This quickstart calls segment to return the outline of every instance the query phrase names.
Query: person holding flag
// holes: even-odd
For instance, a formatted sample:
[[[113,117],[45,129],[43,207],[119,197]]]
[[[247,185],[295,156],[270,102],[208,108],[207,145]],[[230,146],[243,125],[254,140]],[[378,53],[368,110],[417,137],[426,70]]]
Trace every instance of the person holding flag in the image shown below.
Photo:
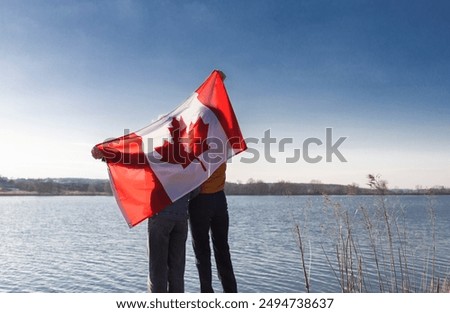
[[[226,198],[224,190],[226,175],[226,163],[223,163],[200,188],[200,194],[191,201],[189,207],[189,219],[193,249],[195,254],[200,283],[200,289],[202,293],[210,293],[214,292],[212,285],[211,253],[209,233],[211,236],[218,275],[225,293],[237,293],[237,285],[233,269],[228,241],[229,218]]]
[[[148,254],[149,260],[148,283],[148,291],[152,293],[184,293],[184,281],[186,250],[186,243],[188,232],[188,213],[189,201],[199,193],[200,187],[196,189],[172,203],[165,208],[148,219]],[[104,159],[103,155],[97,147],[93,147],[91,151],[92,156],[96,159]]]
[[[186,250],[186,243],[188,231],[188,212],[189,200],[198,194],[199,188],[177,200],[171,204],[159,213],[148,219],[148,242],[149,264],[148,287],[149,292],[154,293],[162,293],[166,292],[177,293],[184,293],[184,281]]]
[[[97,144],[92,150],[92,156],[97,159],[103,159],[107,165],[111,186],[118,205],[130,228],[149,218],[149,233],[154,230],[152,225],[163,223],[161,216],[171,216],[174,211],[179,212],[184,225],[187,206],[192,191],[199,187],[206,181],[231,157],[246,150],[247,147],[223,82],[225,77],[221,71],[214,70],[198,89],[179,106],[145,128],[114,139]],[[157,290],[166,290],[163,283],[159,284]],[[161,253],[167,254],[170,248]],[[186,240],[181,235],[181,242]],[[172,289],[169,282],[168,291]],[[175,290],[182,290],[178,286]]]

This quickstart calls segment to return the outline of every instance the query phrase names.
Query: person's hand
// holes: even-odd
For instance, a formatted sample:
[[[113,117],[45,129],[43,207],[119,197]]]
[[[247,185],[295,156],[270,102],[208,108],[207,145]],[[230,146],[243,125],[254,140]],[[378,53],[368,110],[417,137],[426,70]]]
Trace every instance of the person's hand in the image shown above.
[[[220,70],[218,70],[219,75],[221,76],[223,82],[226,78],[226,75]]]
[[[92,157],[95,159],[102,159],[103,157],[103,153],[96,147],[98,146],[94,146],[91,151]]]

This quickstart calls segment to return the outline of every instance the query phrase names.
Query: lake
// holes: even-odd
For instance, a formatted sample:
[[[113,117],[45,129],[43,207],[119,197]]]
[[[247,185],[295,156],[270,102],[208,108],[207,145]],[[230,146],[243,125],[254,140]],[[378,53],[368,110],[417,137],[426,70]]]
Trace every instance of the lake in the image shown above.
[[[398,258],[393,268],[406,263],[414,277],[411,285],[418,287],[428,278],[420,273],[426,271],[444,279],[450,272],[450,196],[389,196],[382,199],[376,196],[332,196],[327,198],[320,196],[227,196],[230,215],[230,242],[232,259],[240,292],[306,292],[305,279],[295,226],[300,225],[304,259],[311,292],[341,292],[339,279],[336,247],[345,242],[339,238],[349,238],[349,228],[354,247],[368,255],[358,256],[357,260],[362,260],[368,278],[364,282],[367,292],[377,292],[380,284],[376,282],[377,276],[382,275],[392,279],[386,268],[380,270],[373,264],[373,248],[370,238],[384,247],[379,249],[378,259],[390,265],[388,232],[399,234],[393,241],[395,254]],[[147,291],[147,222],[142,223],[131,229],[127,225],[113,197],[94,196],[16,197],[0,197],[0,292],[79,292],[92,293],[127,292],[140,293]],[[198,280],[190,237],[187,242],[186,279],[186,292],[199,292]],[[393,227],[387,230],[384,223],[385,216],[378,211],[383,206],[387,207]],[[364,214],[372,215],[369,229],[364,221]],[[214,284],[216,292],[222,292],[216,274]],[[368,236],[367,229],[371,230],[372,237]],[[397,271],[398,278],[405,273]]]

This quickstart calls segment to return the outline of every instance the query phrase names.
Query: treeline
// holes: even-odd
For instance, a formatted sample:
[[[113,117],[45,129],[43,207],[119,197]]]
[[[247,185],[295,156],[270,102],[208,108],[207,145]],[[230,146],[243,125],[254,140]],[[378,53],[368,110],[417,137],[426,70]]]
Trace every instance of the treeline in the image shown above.
[[[53,178],[39,179],[9,179],[0,176],[0,194],[12,194],[25,195],[29,194],[48,195],[77,195],[81,194],[86,195],[112,195],[110,184],[108,180],[100,179],[65,178],[51,179]]]
[[[355,195],[374,194],[374,190],[361,188],[355,185],[321,184],[323,183],[294,183],[282,181],[274,183],[266,183],[262,181],[250,181],[246,183],[235,183],[227,182],[225,188],[226,193],[230,195],[321,195],[325,194],[332,195]]]
[[[235,183],[227,182],[225,186],[225,190],[228,195],[372,195],[380,193],[380,188],[371,188],[369,183],[367,188],[363,188],[356,184],[355,183],[347,185],[331,184],[324,184],[319,181],[313,181],[310,183],[294,183],[283,181],[272,183],[267,183],[260,181],[249,180],[247,183]],[[438,186],[428,189],[419,188],[415,189],[392,189],[392,190],[385,188],[382,192],[388,195],[427,195],[431,194],[438,195],[450,195],[450,189],[442,186]]]
[[[112,195],[112,192],[109,180],[103,179],[61,178],[56,179],[52,178],[40,179],[10,179],[0,176],[0,195],[105,195]],[[324,184],[319,181],[312,181],[309,183],[295,183],[283,181],[272,183],[268,183],[261,181],[256,181],[251,179],[245,183],[239,183],[227,182],[225,186],[225,191],[227,195],[333,195],[372,195],[381,192],[375,188],[363,188],[354,183],[349,185],[329,184]],[[395,189],[391,190],[386,188],[382,193],[394,195],[423,195],[427,194],[444,195],[450,195],[450,189],[442,186],[438,186],[430,189],[415,188],[417,189]]]

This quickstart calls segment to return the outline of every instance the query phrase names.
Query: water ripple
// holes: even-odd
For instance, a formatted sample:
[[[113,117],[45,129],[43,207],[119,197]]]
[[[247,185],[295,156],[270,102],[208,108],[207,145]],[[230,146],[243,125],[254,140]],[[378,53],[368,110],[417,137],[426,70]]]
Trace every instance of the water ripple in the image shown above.
[[[2,197],[0,201],[1,216],[0,241],[0,292],[146,292],[148,264],[146,245],[147,236],[145,222],[132,229],[127,227],[112,197]],[[335,221],[324,215],[323,200],[319,197],[229,197],[231,254],[240,292],[302,292],[306,291],[300,254],[293,230],[295,223],[300,223],[306,245],[305,257],[312,292],[339,292],[340,288],[332,267],[335,261],[332,233]],[[423,272],[424,268],[431,269],[443,276],[448,275],[450,248],[448,241],[450,217],[450,210],[440,210],[437,206],[435,258],[430,250],[424,249],[430,237],[430,228],[423,222],[427,212],[409,211],[408,230],[412,240],[407,242],[412,261],[408,265],[411,272]],[[186,292],[199,292],[198,279],[190,236],[187,243],[186,272]],[[377,292],[377,274],[373,266],[369,265],[365,283]],[[370,255],[371,249],[362,237],[358,243],[363,255]],[[341,203],[351,206],[357,205],[354,198],[338,198]],[[450,202],[450,197],[440,197],[438,203],[447,208]],[[222,290],[214,269],[214,288],[218,293]],[[405,198],[405,206],[414,207],[418,205]],[[322,247],[328,251],[331,261],[326,259]],[[366,257],[364,261],[370,264],[370,258]],[[355,198],[365,202],[367,198]]]

